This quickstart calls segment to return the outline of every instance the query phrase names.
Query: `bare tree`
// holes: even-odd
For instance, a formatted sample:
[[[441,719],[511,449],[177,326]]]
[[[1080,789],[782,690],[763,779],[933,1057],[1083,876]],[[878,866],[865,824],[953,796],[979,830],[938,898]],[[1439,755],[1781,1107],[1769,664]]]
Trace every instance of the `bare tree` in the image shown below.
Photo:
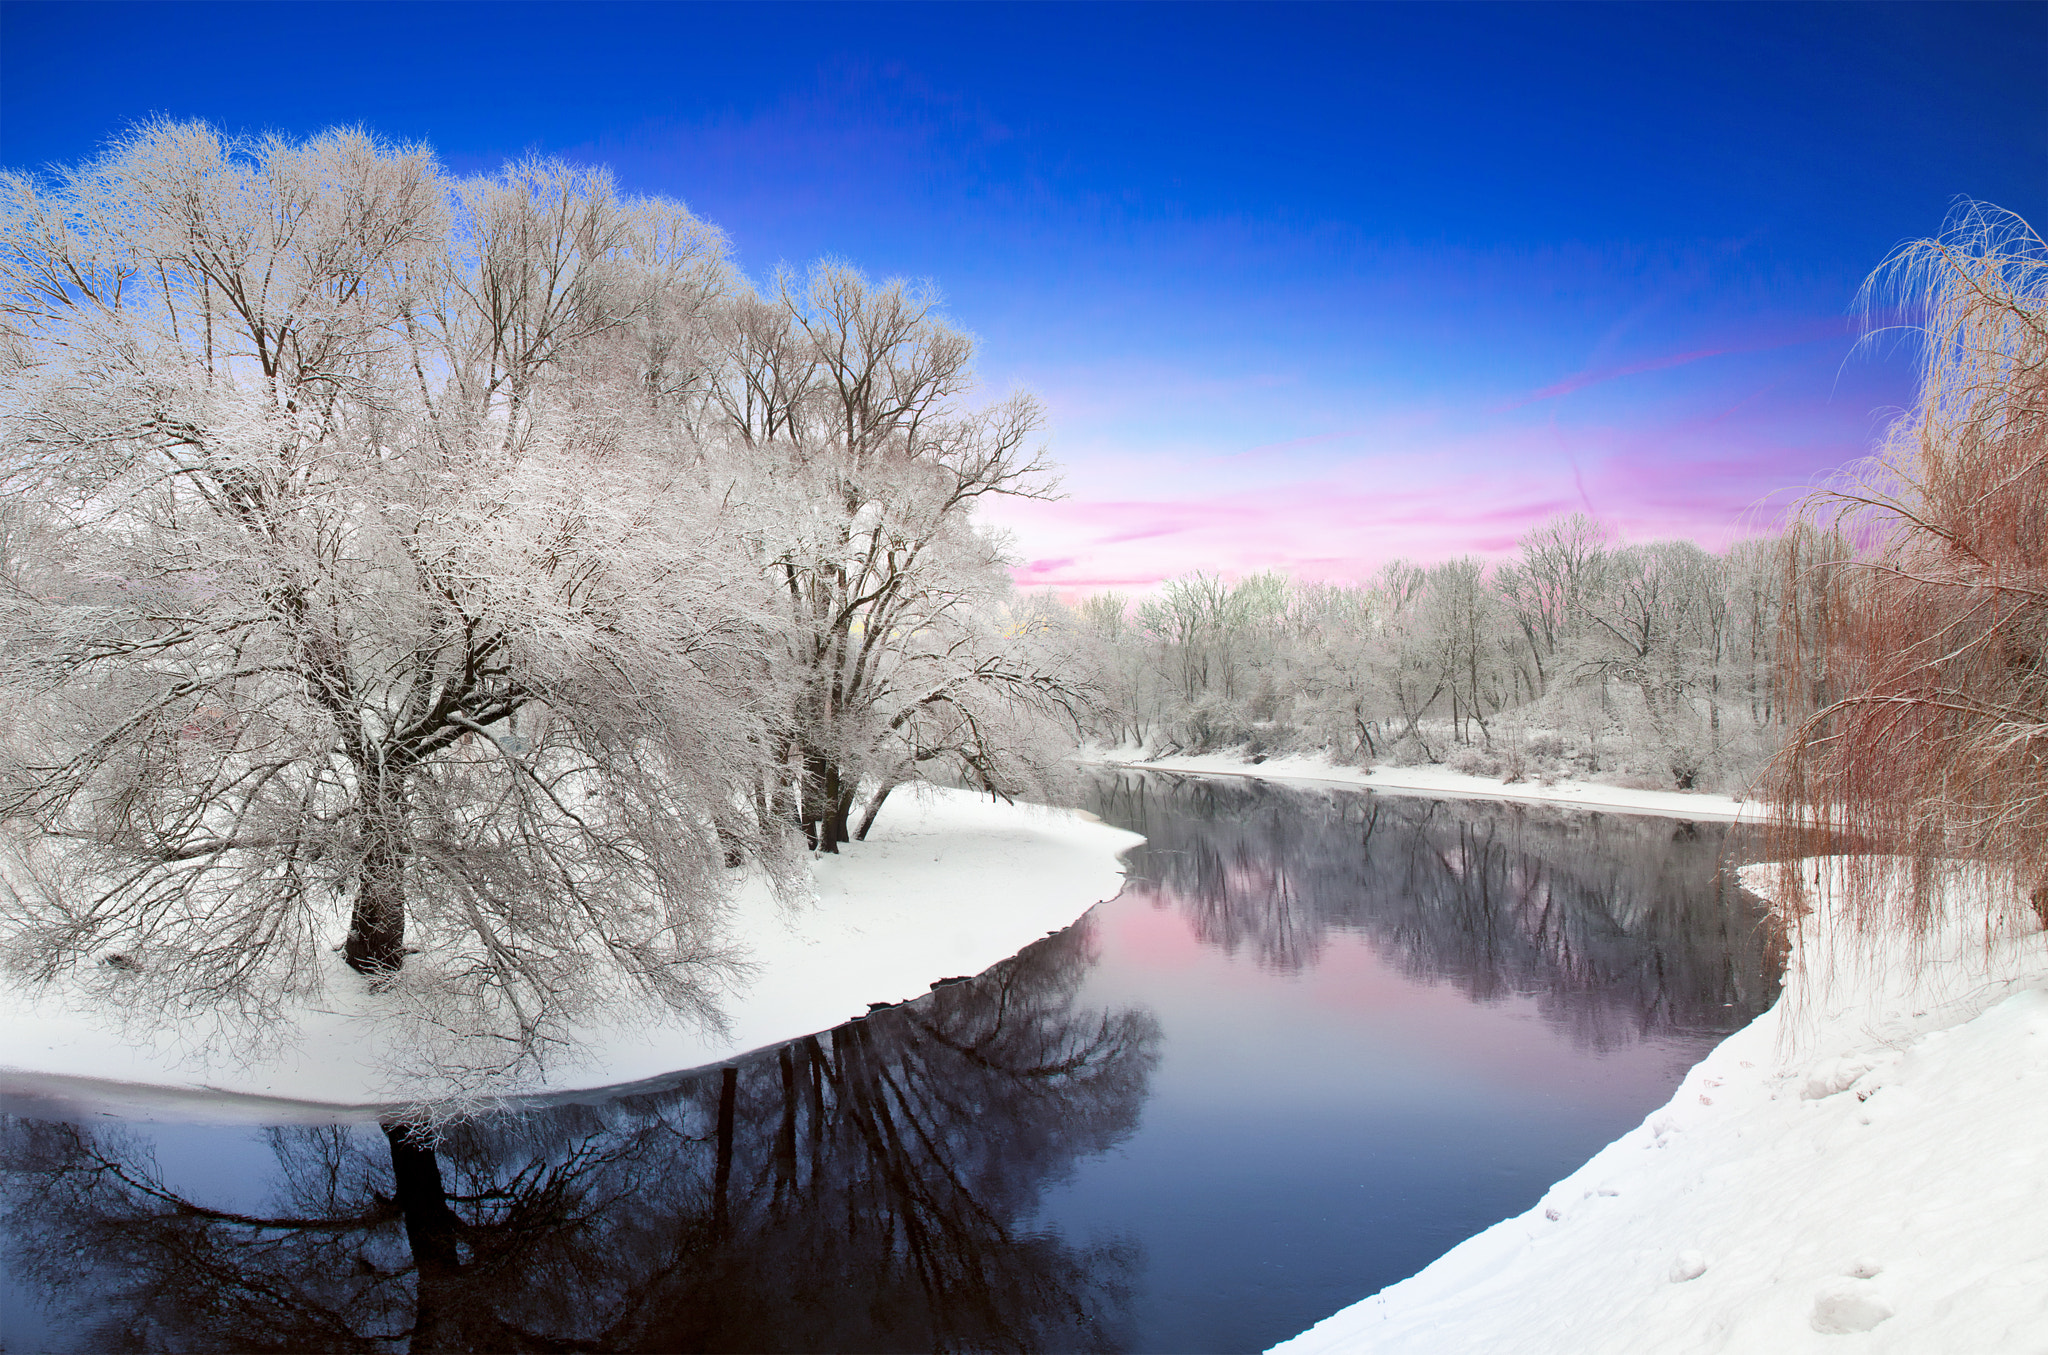
[[[1582,674],[1599,683],[1617,682],[1640,702],[1642,723],[1631,732],[1680,789],[1692,789],[1713,755],[1712,736],[1702,710],[1712,679],[1717,619],[1724,609],[1720,561],[1690,542],[1677,541],[1625,547],[1608,555],[1594,583],[1579,599],[1582,624],[1577,646]]]
[[[1072,742],[1046,739],[1048,721],[1069,716],[1084,694],[1032,634],[1005,634],[997,613],[1010,588],[1001,542],[974,521],[974,508],[986,495],[1049,497],[1056,489],[1049,462],[1031,443],[1043,413],[1028,394],[971,409],[973,341],[940,319],[934,293],[899,281],[876,286],[848,267],[827,264],[802,277],[779,274],[770,297],[743,296],[727,310],[725,366],[710,388],[709,416],[741,448],[750,472],[734,481],[734,496],[757,513],[749,538],[783,608],[791,716],[774,752],[785,772],[777,812],[796,818],[818,850],[831,852],[853,836],[856,806],[862,832],[895,786],[945,770],[979,788],[1006,796],[1027,788]]]
[[[1791,814],[1775,835],[1787,856],[1837,850],[1855,840],[1892,854],[1854,858],[1850,905],[1866,926],[1930,927],[1944,884],[2006,885],[2048,922],[2048,247],[2024,220],[1975,203],[1953,216],[1942,236],[1905,245],[1874,275],[1863,293],[1872,312],[1883,302],[1920,315],[1921,377],[1917,404],[1893,429],[1887,447],[1861,474],[1816,499],[1809,512],[1841,535],[1808,534],[1790,560],[1794,573],[1780,665],[1782,698],[1799,719],[1794,737],[1774,767],[1769,791]],[[1909,910],[1901,917],[1888,911],[1902,883]]]
[[[1569,634],[1613,538],[1613,531],[1586,514],[1575,513],[1548,521],[1520,538],[1520,560],[1496,570],[1493,584],[1514,617],[1527,646],[1531,666],[1524,679],[1529,700],[1542,697],[1556,672],[1553,657]]]
[[[48,180],[6,175],[0,294],[6,320],[0,475],[54,549],[34,576],[11,575],[0,638],[11,963],[44,980],[88,957],[119,958],[120,983],[177,1011],[201,1002],[262,1010],[320,983],[319,949],[339,931],[349,965],[385,983],[417,949],[441,1020],[503,1035],[506,1065],[532,1057],[586,995],[632,993],[711,1018],[705,981],[722,971],[713,922],[732,862],[778,862],[777,829],[752,810],[756,749],[776,715],[758,704],[777,629],[675,410],[680,358],[709,346],[688,328],[726,276],[715,238],[674,205],[623,202],[601,177],[528,162],[495,179],[450,183],[425,151],[338,131],[306,141],[231,142],[198,123],[141,127],[100,160]]]

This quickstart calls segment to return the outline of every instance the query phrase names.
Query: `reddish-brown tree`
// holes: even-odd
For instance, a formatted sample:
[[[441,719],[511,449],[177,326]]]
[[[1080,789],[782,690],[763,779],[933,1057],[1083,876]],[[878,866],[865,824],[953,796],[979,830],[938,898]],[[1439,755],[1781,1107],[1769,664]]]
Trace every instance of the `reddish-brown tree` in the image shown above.
[[[1796,537],[1794,606],[1781,646],[1781,680],[1795,729],[1766,790],[1786,812],[1772,834],[1787,859],[1859,846],[1851,860],[1848,910],[1860,925],[1927,933],[1944,897],[1983,898],[2024,918],[2027,904],[2048,924],[2048,248],[2027,222],[1999,210],[1973,204],[1956,215],[1940,237],[1903,245],[1865,285],[1866,314],[1907,312],[1922,346],[1919,398],[1871,463],[1808,503],[1808,521],[1825,530]]]

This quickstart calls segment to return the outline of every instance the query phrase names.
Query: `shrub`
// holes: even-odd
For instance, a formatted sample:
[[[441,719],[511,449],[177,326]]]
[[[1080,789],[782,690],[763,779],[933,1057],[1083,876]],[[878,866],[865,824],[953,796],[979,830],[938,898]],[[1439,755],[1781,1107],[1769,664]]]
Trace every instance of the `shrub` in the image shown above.
[[[1503,761],[1497,754],[1477,747],[1463,746],[1451,751],[1444,764],[1451,770],[1468,775],[1497,778],[1503,775]]]

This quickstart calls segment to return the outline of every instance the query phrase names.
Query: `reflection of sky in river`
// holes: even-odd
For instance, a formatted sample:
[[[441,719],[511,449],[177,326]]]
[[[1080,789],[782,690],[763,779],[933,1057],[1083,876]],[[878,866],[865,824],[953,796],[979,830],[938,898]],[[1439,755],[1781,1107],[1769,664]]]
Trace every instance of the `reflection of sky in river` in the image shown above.
[[[1390,963],[1367,939],[1351,933],[1332,936],[1310,970],[1282,976],[1201,943],[1167,898],[1148,897],[1141,887],[1133,892],[1151,907],[1124,908],[1125,900],[1098,912],[1104,976],[1115,975],[1116,998],[1142,1001],[1213,1051],[1258,1058],[1276,1083],[1300,1062],[1284,1055],[1304,1030],[1327,1030],[1338,1043],[1358,1046],[1350,1060],[1380,1076],[1405,1068],[1426,1081],[1431,1096],[1451,1094],[1462,1081],[1551,1098],[1566,1089],[1591,1112],[1639,1104],[1647,1089],[1666,1088],[1674,1068],[1681,1071],[1696,1059],[1696,1041],[1654,1038],[1587,1058],[1557,1026],[1544,1020],[1533,997],[1513,996],[1480,1006],[1446,982],[1418,981]],[[1350,1104],[1356,1092],[1332,1085],[1321,1069],[1306,1068],[1291,1088],[1296,1105]],[[1154,1088],[1174,1085],[1171,1061],[1155,1075]],[[1205,1073],[1188,1078],[1188,1093],[1212,1086]],[[1227,1007],[1212,1000],[1221,991],[1233,994]],[[1107,1000],[1109,995],[1083,989],[1084,999]],[[1405,1083],[1379,1086],[1381,1096]],[[1288,1039],[1272,1038],[1283,1027]]]
[[[1112,1153],[1087,1161],[1046,1199],[1038,1221],[1070,1234],[1122,1234],[1141,1243],[1148,1261],[1134,1322],[1152,1350],[1253,1350],[1329,1315],[1332,1291],[1362,1298],[1492,1222],[1525,1208],[1549,1185],[1664,1100],[1701,1047],[1696,1039],[1657,1038],[1602,1053],[1581,1049],[1526,996],[1476,1005],[1450,985],[1408,978],[1356,935],[1333,938],[1311,970],[1284,977],[1199,942],[1177,912],[1132,898],[1098,911],[1101,961],[1080,1001],[1147,1006],[1162,1024],[1162,1054],[1137,1133]],[[1300,1320],[1274,1321],[1292,1298]]]
[[[1755,920],[1718,871],[1719,832],[1656,820],[1124,776],[1099,786],[1102,815],[1146,832],[1124,896],[979,978],[810,1038],[622,1094],[486,1117],[407,1157],[374,1125],[273,1130],[146,1124],[11,1101],[27,1118],[0,1122],[10,1217],[1,1233],[7,1349],[101,1349],[132,1338],[194,1349],[330,1347],[344,1333],[373,1347],[676,1349],[1256,1350],[1419,1268],[1462,1238],[1515,1211],[1663,1100],[1687,1063],[1772,996]],[[34,1299],[51,1290],[67,1296],[49,1325]]]
[[[1440,973],[1390,953],[1374,932],[1412,933],[1377,903],[1364,903],[1349,872],[1359,858],[1346,816],[1368,797],[1262,792],[1207,783],[1169,792],[1177,807],[1211,796],[1199,841],[1178,841],[1131,806],[1105,817],[1153,830],[1153,844],[1134,859],[1134,878],[1170,859],[1188,889],[1136,877],[1123,898],[1095,910],[1097,960],[1079,994],[1081,1003],[1148,1008],[1161,1024],[1160,1057],[1136,1133],[1108,1154],[1085,1161],[1044,1199],[1036,1222],[1076,1238],[1120,1235],[1141,1245],[1147,1261],[1131,1318],[1146,1350],[1257,1350],[1406,1275],[1467,1236],[1534,1203],[1542,1191],[1665,1100],[1683,1072],[1717,1036],[1711,1030],[1673,1030],[1651,1016],[1630,1029],[1605,1021],[1594,1040],[1549,997],[1509,989],[1475,1002],[1457,957],[1439,955]],[[1544,813],[1523,820],[1496,872],[1505,886],[1544,868],[1593,816]],[[1242,920],[1248,895],[1288,895],[1287,947],[1248,927],[1228,950],[1201,937],[1216,915],[1204,892],[1235,895],[1232,917]],[[1382,801],[1417,838],[1459,841],[1458,830],[1516,814],[1499,805],[1460,805],[1434,826],[1424,801]],[[1608,820],[1606,847],[1656,859],[1674,838],[1670,823]],[[1290,852],[1263,854],[1258,815],[1284,803]],[[1711,890],[1714,840],[1688,873],[1691,891]],[[1452,850],[1443,875],[1462,888],[1486,889]],[[1301,823],[1320,819],[1347,845],[1325,853]],[[1678,1007],[1716,1007],[1727,998],[1702,990]],[[1738,998],[1724,1025],[1746,1021],[1754,1001]],[[1275,953],[1308,956],[1300,966],[1274,962]],[[1199,861],[1208,852],[1221,864],[1205,876]],[[1303,870],[1260,869],[1284,858]],[[1588,1007],[1612,995],[1585,991]]]

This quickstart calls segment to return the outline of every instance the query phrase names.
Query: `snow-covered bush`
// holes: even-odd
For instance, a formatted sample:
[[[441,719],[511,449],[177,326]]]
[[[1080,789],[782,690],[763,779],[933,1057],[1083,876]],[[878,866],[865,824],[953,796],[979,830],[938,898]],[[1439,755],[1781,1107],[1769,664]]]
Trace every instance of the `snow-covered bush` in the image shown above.
[[[1502,756],[1486,749],[1469,746],[1461,746],[1452,751],[1443,764],[1451,770],[1470,775],[1493,778],[1499,778],[1505,775],[1506,763]]]

